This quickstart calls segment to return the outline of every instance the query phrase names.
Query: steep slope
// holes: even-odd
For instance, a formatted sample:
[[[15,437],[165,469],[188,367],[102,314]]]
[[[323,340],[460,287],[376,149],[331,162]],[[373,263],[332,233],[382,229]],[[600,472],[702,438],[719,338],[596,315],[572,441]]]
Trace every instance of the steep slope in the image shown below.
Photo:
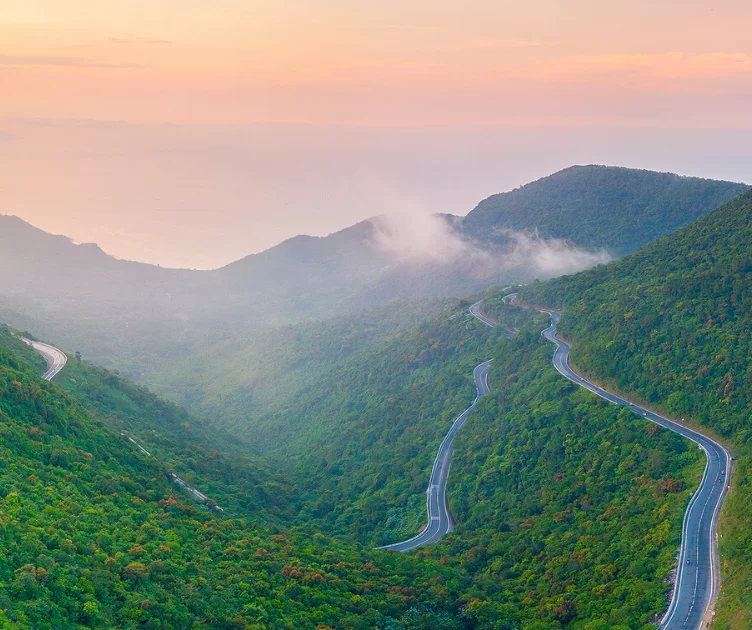
[[[750,627],[752,560],[748,543],[752,486],[750,480],[752,421],[752,255],[752,193],[748,192],[676,233],[643,248],[631,256],[601,268],[523,290],[522,295],[527,300],[563,307],[562,333],[573,342],[576,365],[614,387],[632,393],[678,417],[683,417],[731,441],[739,460],[730,497],[721,522],[724,586],[719,604],[718,627]]]
[[[649,432],[639,418],[627,418],[560,379],[551,367],[536,317],[509,314],[522,328],[511,342],[504,333],[479,326],[462,301],[378,347],[353,355],[321,383],[301,391],[296,402],[265,420],[266,446],[286,464],[302,510],[293,518],[272,506],[269,519],[258,495],[246,506],[232,496],[255,482],[225,467],[228,508],[223,514],[202,511],[170,483],[162,459],[190,457],[196,485],[217,492],[218,479],[197,455],[199,447],[190,433],[170,437],[182,416],[114,376],[71,359],[70,383],[63,372],[57,378],[108,424],[138,432],[159,457],[145,457],[129,442],[108,431],[55,386],[42,383],[15,357],[0,399],[10,406],[2,461],[10,462],[11,478],[0,473],[0,488],[12,487],[27,509],[17,512],[12,493],[0,502],[0,511],[15,519],[2,554],[7,560],[0,580],[14,585],[1,605],[12,619],[26,619],[32,627],[66,627],[66,620],[111,626],[161,623],[170,627],[249,625],[274,628],[341,627],[541,628],[556,627],[642,627],[664,607],[667,576],[679,536],[682,508],[699,474],[699,454],[667,434]],[[460,524],[455,536],[414,556],[365,550],[349,542],[354,536],[369,545],[392,532],[416,530],[422,523],[425,484],[438,443],[456,414],[473,398],[471,371],[479,356],[495,358],[489,394],[460,434],[450,474],[450,505]],[[57,420],[47,402],[65,405],[68,415]],[[54,436],[49,452],[31,443]],[[79,428],[83,434],[59,433],[57,426]],[[582,567],[571,580],[565,576],[571,567]],[[54,500],[65,495],[67,512]],[[44,493],[35,487],[37,477],[45,483]],[[170,443],[190,442],[181,450]],[[78,492],[70,499],[72,480]]]
[[[748,189],[748,185],[625,168],[590,165],[571,167],[507,193],[497,194],[481,202],[462,222],[463,232],[477,238],[494,238],[494,232],[503,229],[520,231],[538,229],[543,236],[570,240],[584,248],[604,248],[616,256],[627,254],[655,239],[671,232],[708,212]]]
[[[263,513],[268,519],[272,516],[290,516],[294,511],[293,493],[288,481],[268,462],[247,456],[241,449],[237,439],[218,431],[207,432],[204,421],[190,415],[184,409],[165,401],[113,373],[72,356],[63,371],[55,377],[54,383],[100,420],[114,434],[134,439],[160,462],[193,485],[200,485],[203,492],[213,501],[238,513]],[[5,326],[0,326],[0,345],[14,352],[28,367],[40,371],[39,356]]]
[[[526,628],[650,628],[666,607],[666,593],[675,561],[684,507],[702,475],[703,458],[696,448],[667,431],[663,431],[625,410],[619,410],[561,378],[551,366],[551,350],[539,333],[548,323],[545,318],[499,303],[495,309],[501,320],[521,323],[519,331],[495,357],[491,379],[493,394],[481,403],[471,425],[457,435],[450,488],[450,503],[459,523],[454,537],[441,545],[452,566],[460,566],[474,575],[482,592],[495,593],[526,613]],[[493,295],[481,304],[492,307]]]
[[[118,626],[225,627],[240,625],[274,628],[352,627],[472,629],[582,627],[598,622],[637,628],[660,610],[681,517],[698,458],[664,434],[650,435],[650,448],[639,448],[645,429],[637,419],[615,421],[613,409],[568,388],[552,371],[534,317],[513,340],[474,325],[463,302],[378,351],[381,363],[337,387],[326,400],[344,399],[332,418],[320,391],[306,401],[314,404],[294,430],[312,424],[308,445],[296,440],[286,458],[307,475],[298,528],[290,530],[286,514],[268,521],[261,502],[245,506],[254,513],[247,517],[238,501],[222,515],[200,510],[171,484],[160,459],[184,455],[169,444],[180,414],[115,376],[75,360],[57,378],[110,426],[144,430],[158,458],[149,458],[93,418],[54,385],[45,384],[23,366],[35,356],[11,334],[0,336],[0,402],[5,467],[0,467],[0,508],[8,535],[0,539],[0,579],[8,587],[0,602],[7,618],[24,627]],[[458,446],[453,463],[451,501],[460,525],[456,536],[415,556],[365,550],[346,541],[354,534],[365,539],[368,525],[381,532],[401,527],[413,508],[421,515],[424,485],[433,451],[454,412],[473,392],[463,367],[490,351],[499,366],[488,405],[485,400],[463,435],[474,444]],[[250,482],[231,468],[225,472],[230,488],[241,488]],[[211,483],[211,471],[199,465],[193,472],[198,484]],[[573,581],[560,574],[575,562],[583,569]],[[327,539],[326,530],[337,532],[344,542]]]
[[[457,573],[424,558],[390,557],[333,541],[320,534],[281,528],[256,513],[252,519],[237,513],[216,514],[199,508],[170,484],[166,468],[111,431],[56,386],[42,381],[26,367],[26,358],[12,336],[4,335],[0,342],[0,517],[0,625],[17,628],[140,627],[192,628],[197,627],[230,628],[406,627],[416,616],[445,629],[477,627],[477,615],[460,612]],[[108,407],[106,391],[98,404]]]
[[[472,368],[485,359],[494,358],[490,376],[491,393],[478,404],[457,437],[448,484],[451,511],[459,522],[455,533],[418,553],[439,560],[468,578],[476,610],[512,611],[524,628],[643,628],[665,608],[670,574],[679,542],[683,509],[702,474],[702,455],[679,438],[580,390],[559,376],[550,364],[550,348],[540,335],[545,319],[514,309],[499,314],[504,321],[514,322],[521,330],[511,341],[503,331],[489,329],[469,315],[469,301],[454,303],[416,327],[367,352],[354,354],[324,381],[304,388],[285,407],[245,428],[261,450],[287,468],[300,494],[300,518],[330,532],[376,545],[415,535],[425,523],[425,489],[439,444],[455,417],[473,400]],[[498,303],[495,312],[510,309]]]
[[[260,454],[273,458],[293,476],[301,490],[302,518],[320,520],[323,527],[351,533],[373,544],[399,540],[422,524],[425,484],[439,443],[456,416],[469,405],[474,395],[472,371],[494,344],[498,334],[483,330],[467,318],[464,302],[451,304],[417,325],[370,349],[354,353],[325,378],[309,384],[273,412],[232,425],[232,432],[251,438]]]

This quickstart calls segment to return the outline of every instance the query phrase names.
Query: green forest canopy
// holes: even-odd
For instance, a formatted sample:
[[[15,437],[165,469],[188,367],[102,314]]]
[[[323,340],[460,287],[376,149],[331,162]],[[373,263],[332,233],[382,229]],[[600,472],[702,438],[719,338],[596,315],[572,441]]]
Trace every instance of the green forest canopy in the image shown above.
[[[581,369],[613,388],[626,392],[677,417],[684,417],[729,441],[738,459],[733,486],[721,522],[724,587],[716,616],[718,627],[750,627],[752,606],[752,548],[749,525],[752,520],[752,479],[750,475],[752,440],[752,192],[748,192],[679,231],[657,241],[626,258],[589,271],[522,289],[521,296],[526,301],[563,309],[560,331],[573,343],[572,361]]]

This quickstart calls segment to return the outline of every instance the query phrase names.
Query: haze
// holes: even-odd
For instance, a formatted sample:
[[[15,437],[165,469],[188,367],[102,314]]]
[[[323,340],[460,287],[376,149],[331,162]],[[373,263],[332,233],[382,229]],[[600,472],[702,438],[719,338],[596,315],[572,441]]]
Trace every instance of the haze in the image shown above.
[[[116,256],[174,266],[214,268],[299,233],[325,234],[379,213],[467,212],[484,196],[511,188],[574,163],[608,163],[734,180],[752,180],[752,41],[749,37],[752,9],[749,2],[502,2],[445,3],[429,2],[204,2],[168,0],[100,3],[89,0],[6,1],[0,10],[0,212],[20,216],[46,230],[97,243]]]

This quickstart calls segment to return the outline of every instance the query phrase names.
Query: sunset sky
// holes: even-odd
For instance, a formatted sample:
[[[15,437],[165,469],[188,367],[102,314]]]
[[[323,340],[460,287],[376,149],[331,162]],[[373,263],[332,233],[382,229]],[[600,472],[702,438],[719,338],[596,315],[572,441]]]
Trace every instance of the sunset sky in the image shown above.
[[[6,0],[0,4],[0,213],[17,215],[46,230],[97,243],[113,255],[172,266],[215,267],[299,233],[325,234],[380,212],[467,212],[482,198],[576,163],[607,163],[752,182],[752,4],[748,1],[691,2],[498,1],[226,0]]]

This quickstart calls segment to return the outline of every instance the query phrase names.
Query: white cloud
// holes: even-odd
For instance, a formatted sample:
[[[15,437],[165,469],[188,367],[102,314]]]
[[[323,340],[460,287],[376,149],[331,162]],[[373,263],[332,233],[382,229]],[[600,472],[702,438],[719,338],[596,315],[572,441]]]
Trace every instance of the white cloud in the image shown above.
[[[378,247],[384,252],[392,256],[398,261],[403,262],[444,264],[454,262],[463,257],[488,257],[486,253],[461,238],[441,216],[417,212],[415,213],[386,214],[372,218],[371,222],[374,227],[373,237]]]
[[[536,234],[527,234],[519,232],[505,231],[513,243],[513,250],[503,258],[503,262],[510,268],[527,269],[532,276],[540,278],[548,278],[577,272],[599,264],[603,264],[611,261],[611,256],[604,251],[589,252],[578,248],[561,239],[542,239]]]
[[[370,220],[374,227],[373,237],[378,247],[398,263],[447,265],[459,264],[476,278],[495,278],[502,274],[512,274],[516,278],[549,278],[560,275],[574,273],[611,260],[610,255],[604,251],[590,252],[579,248],[561,239],[543,239],[536,233],[527,233],[504,230],[498,232],[508,238],[508,245],[498,249],[463,238],[443,216],[422,213],[381,215]]]

